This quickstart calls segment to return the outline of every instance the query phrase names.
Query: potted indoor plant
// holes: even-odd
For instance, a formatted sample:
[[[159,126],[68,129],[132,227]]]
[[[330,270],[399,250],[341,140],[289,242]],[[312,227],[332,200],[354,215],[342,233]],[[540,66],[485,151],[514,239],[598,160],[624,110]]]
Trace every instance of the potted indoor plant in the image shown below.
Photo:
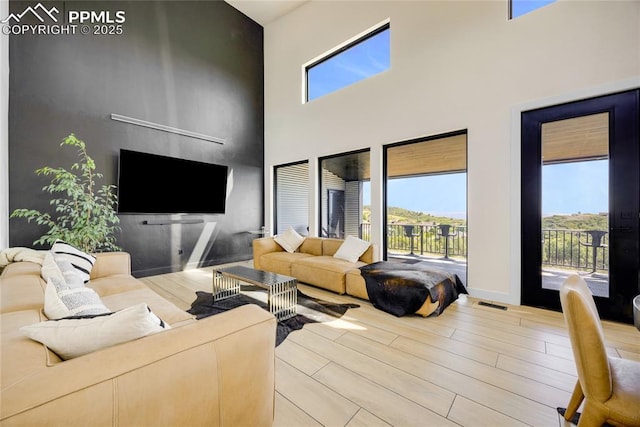
[[[46,213],[31,209],[16,209],[11,214],[12,218],[25,218],[50,229],[35,242],[34,245],[51,245],[57,240],[62,240],[88,253],[120,250],[116,243],[115,233],[119,230],[119,219],[116,213],[117,197],[114,185],[104,185],[97,189],[96,179],[102,178],[102,174],[96,172],[95,161],[87,154],[86,143],[71,134],[61,141],[61,146],[76,147],[80,160],[72,165],[69,171],[62,167],[54,168],[46,166],[36,170],[35,174],[51,177],[51,183],[42,189],[53,196],[49,204],[54,207],[55,214]]]

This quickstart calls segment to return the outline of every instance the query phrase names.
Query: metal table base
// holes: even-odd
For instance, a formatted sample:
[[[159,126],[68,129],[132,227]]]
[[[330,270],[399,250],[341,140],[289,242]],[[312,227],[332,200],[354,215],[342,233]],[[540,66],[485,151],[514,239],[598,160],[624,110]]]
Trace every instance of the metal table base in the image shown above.
[[[241,286],[239,282],[243,281],[267,290],[267,303],[269,312],[273,314],[279,322],[294,317],[297,313],[297,281],[295,278],[274,273],[257,270],[248,267],[240,266],[233,266],[226,268],[218,269],[214,271],[213,283],[213,297],[214,301],[219,301],[239,295]]]

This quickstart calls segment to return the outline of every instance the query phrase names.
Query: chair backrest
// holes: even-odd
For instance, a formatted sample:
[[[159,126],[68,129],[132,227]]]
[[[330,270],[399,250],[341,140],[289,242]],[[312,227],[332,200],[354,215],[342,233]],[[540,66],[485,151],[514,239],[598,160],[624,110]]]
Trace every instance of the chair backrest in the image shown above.
[[[607,355],[604,343],[604,337],[601,322],[591,293],[585,281],[577,275],[573,275],[565,280],[560,290],[560,296],[563,313],[569,332],[570,339],[580,383],[585,396],[602,402],[608,400],[612,392],[612,379]]]

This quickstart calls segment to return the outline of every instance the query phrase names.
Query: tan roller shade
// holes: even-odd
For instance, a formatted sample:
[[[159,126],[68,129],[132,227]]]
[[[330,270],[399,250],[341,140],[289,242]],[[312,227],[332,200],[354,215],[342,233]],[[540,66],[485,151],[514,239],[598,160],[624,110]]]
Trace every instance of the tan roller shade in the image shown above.
[[[546,123],[542,125],[542,150],[543,163],[552,163],[556,162],[607,158],[609,150],[609,136],[608,113],[601,113],[592,115],[569,119]]]
[[[466,170],[466,149],[467,135],[463,134],[454,136],[388,148],[387,159],[388,177],[394,177],[423,175]]]

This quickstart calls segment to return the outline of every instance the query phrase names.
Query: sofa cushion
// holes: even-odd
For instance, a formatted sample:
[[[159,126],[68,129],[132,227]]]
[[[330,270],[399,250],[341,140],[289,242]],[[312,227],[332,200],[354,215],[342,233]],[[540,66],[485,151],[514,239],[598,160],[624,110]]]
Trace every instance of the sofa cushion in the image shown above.
[[[49,360],[47,350],[43,345],[28,338],[18,331],[20,327],[38,322],[44,319],[38,310],[24,310],[0,314],[1,339],[0,346],[2,350],[0,373],[0,383],[3,389],[14,384],[21,379],[31,374],[35,371],[44,368]],[[54,355],[55,361],[59,360]]]
[[[86,285],[89,288],[94,289],[103,300],[104,302],[104,297],[111,295],[138,289],[149,289],[143,283],[132,276],[128,274],[120,274],[93,279]]]
[[[368,300],[368,293],[366,287],[366,283],[364,278],[361,274],[361,270],[359,268],[355,268],[349,271],[348,271],[345,277],[346,283],[346,293],[352,296],[363,299]]]
[[[304,242],[305,238],[298,233],[290,226],[284,233],[275,236],[274,239],[286,252],[292,253],[296,251],[300,245]]]
[[[45,283],[40,276],[41,265],[30,262],[17,262],[10,264],[4,269],[0,278],[0,312],[4,313],[7,312],[34,309],[38,311],[43,307],[44,289]]]
[[[320,256],[323,255],[323,239],[315,237],[307,237],[301,246],[300,245],[299,252],[300,252],[316,256]]]
[[[291,264],[300,260],[314,257],[310,254],[298,252],[291,253],[280,251],[278,252],[273,252],[265,254],[260,257],[260,261],[261,269],[267,271],[290,276],[292,275]]]
[[[183,322],[193,322],[194,316],[182,310],[172,303],[145,286],[144,288],[137,289],[108,295],[101,298],[104,303],[111,311],[118,311],[136,304],[143,303],[147,304],[152,311],[170,325],[174,326],[178,326]]]
[[[370,245],[370,242],[351,236],[347,236],[345,240],[338,249],[333,256],[336,258],[345,260],[349,262],[353,263],[357,262],[361,255],[367,250]]]
[[[340,239],[330,238],[323,238],[322,241],[322,254],[320,255],[332,256],[335,254],[342,244],[343,244],[344,240]]]
[[[169,329],[171,328],[159,318],[143,303],[125,309],[114,313],[89,318],[50,320],[20,327],[20,331],[30,338],[44,344],[65,360],[87,354],[91,352]]]
[[[291,267],[292,275],[302,282],[310,284],[340,293],[344,295],[346,289],[345,280],[345,274],[352,269],[365,265],[361,262],[351,263],[345,260],[337,259],[332,256],[318,256],[314,257],[309,257],[298,260]]]
[[[86,253],[70,244],[60,240],[57,240],[52,246],[51,251],[54,255],[54,258],[58,264],[60,259],[67,259],[82,276],[85,283],[89,281],[91,270],[97,259],[91,255]]]

